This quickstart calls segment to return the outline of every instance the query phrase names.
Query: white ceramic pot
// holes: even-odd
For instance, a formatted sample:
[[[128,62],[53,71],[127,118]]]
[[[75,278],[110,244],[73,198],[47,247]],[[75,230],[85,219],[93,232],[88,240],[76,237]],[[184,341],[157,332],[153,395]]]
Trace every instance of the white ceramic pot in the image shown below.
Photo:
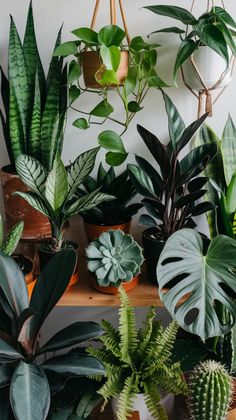
[[[222,88],[226,86],[230,83],[232,79],[230,66],[227,67],[225,60],[218,54],[213,50],[206,46],[201,46],[194,52],[193,56],[193,60],[207,88],[210,89],[214,87],[223,75],[225,75],[221,83],[216,88]],[[183,65],[183,70],[185,78],[186,83],[191,86],[192,89],[196,90],[200,90],[205,89],[201,82],[194,69],[194,67],[189,58]]]
[[[144,398],[144,394],[137,394],[133,402],[133,411],[138,411],[141,420],[154,420],[154,418],[149,411],[146,405]],[[161,400],[161,404],[165,410],[168,416],[172,415],[174,410],[174,394],[166,394]],[[116,418],[117,413],[117,409],[118,399],[113,398],[115,399],[112,399],[112,408],[115,418]]]

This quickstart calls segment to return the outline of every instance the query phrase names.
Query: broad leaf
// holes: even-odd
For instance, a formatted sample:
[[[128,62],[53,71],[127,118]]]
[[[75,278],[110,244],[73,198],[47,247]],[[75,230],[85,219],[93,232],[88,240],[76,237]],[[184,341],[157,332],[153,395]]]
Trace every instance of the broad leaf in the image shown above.
[[[106,130],[108,131],[103,131],[103,132],[99,134],[98,139],[99,144],[104,148],[112,152],[126,154],[125,148],[124,147],[123,142],[120,136],[115,132],[111,130]]]
[[[93,375],[91,376],[100,375],[104,375],[104,370],[103,366],[100,361],[91,356],[87,356],[82,354],[77,354],[70,353],[63,355],[59,355],[48,360],[42,365],[43,369],[54,372],[61,375],[82,376],[86,376]]]
[[[98,34],[94,30],[84,27],[86,28],[80,28],[72,31],[73,34],[79,38],[84,42],[87,44],[97,44],[98,42]]]
[[[219,18],[228,26],[233,29],[236,29],[236,23],[232,17],[221,7],[215,5],[213,13]]]
[[[48,382],[44,371],[38,366],[30,363],[20,362],[15,371],[11,382],[10,393],[11,405],[15,416],[17,420],[45,420],[49,411],[50,401],[50,391]]]
[[[197,23],[197,22],[193,15],[187,10],[181,7],[175,6],[158,5],[156,6],[149,6],[143,7],[155,13],[162,16],[166,16],[180,21],[185,24],[193,25]]]
[[[107,100],[103,100],[92,109],[92,111],[90,111],[90,115],[97,116],[95,117],[107,118],[114,110],[113,108]]]
[[[69,89],[69,105],[70,105],[76,101],[79,97],[81,93],[81,90],[77,87],[74,85],[72,85]],[[86,123],[88,122],[85,119]],[[87,123],[86,126],[85,128],[87,128]],[[77,128],[81,128],[83,127],[79,127]]]
[[[236,170],[236,128],[230,115],[229,116],[225,126],[223,133],[221,145],[221,151],[223,160],[224,172],[225,176],[226,184],[229,185],[234,174]]]
[[[236,305],[231,293],[236,294],[236,264],[235,260],[236,250],[236,244],[234,240],[225,236],[220,235],[213,239],[205,255],[204,250],[204,244],[201,236],[195,231],[191,229],[182,229],[171,236],[168,240],[158,262],[157,271],[160,298],[172,316],[182,328],[189,332],[197,335],[204,341],[208,338],[225,334],[230,330],[235,322]],[[232,315],[232,323],[225,325],[221,324],[216,311],[216,302],[220,302]]]
[[[5,364],[0,365],[0,389],[5,387],[9,385],[11,381],[12,376],[14,369],[10,364],[9,364],[3,363]],[[1,415],[1,410],[0,413]],[[1,400],[1,396],[0,398]]]
[[[121,53],[119,48],[115,46],[105,47],[107,46],[103,45],[102,46],[100,50],[100,53],[103,63],[105,66],[107,70],[113,70],[116,72],[118,69],[120,62],[121,57]]]
[[[88,128],[89,128],[89,124],[87,120],[84,118],[81,117],[77,119],[73,122],[72,126],[73,125],[75,127],[80,129],[85,130]]]
[[[174,79],[176,82],[176,79],[178,71],[180,68],[193,53],[197,48],[198,44],[193,41],[194,40],[189,39],[185,39],[181,44],[179,49],[177,53],[174,69]]]
[[[177,144],[181,137],[185,129],[185,125],[183,120],[177,109],[168,95],[163,92],[162,92],[165,103],[165,106],[168,118],[168,123],[169,133],[172,145],[173,150],[175,151],[177,146]]]
[[[78,52],[78,47],[76,42],[72,41],[67,41],[69,42],[65,42],[57,47],[55,50],[53,54],[55,56],[62,56],[66,57],[70,55],[76,55]]]
[[[70,85],[74,82],[78,80],[81,75],[81,71],[82,72],[80,64],[76,61],[74,60],[70,63],[69,67],[68,82],[69,86]]]
[[[160,175],[147,160],[140,156],[137,156],[136,154],[135,158],[140,168],[148,175],[152,182],[156,195],[159,197],[163,191],[164,184],[162,179]]]
[[[122,164],[126,159],[128,155],[128,153],[121,153],[113,152],[109,152],[107,153],[106,154],[106,163],[111,166],[118,166]]]
[[[41,163],[37,160],[29,155],[21,154],[16,160],[15,164],[17,172],[22,181],[30,188],[37,193],[42,196],[44,195],[46,178],[47,176],[45,169]]]
[[[228,66],[229,60],[229,56],[226,42],[222,33],[217,27],[211,24],[209,24],[204,26],[204,30],[200,31],[195,31],[196,34],[203,43],[203,44],[207,46],[216,52],[222,57],[224,58]]]
[[[8,344],[2,339],[0,337],[0,364],[3,363],[11,363],[18,360],[23,359],[23,356],[14,348]]]
[[[98,39],[99,43],[105,45],[106,47],[115,46],[119,47],[125,37],[125,32],[120,28],[116,25],[107,25],[100,30],[98,34]]]
[[[140,216],[139,220],[139,224],[142,225],[150,227],[156,227],[157,225],[157,224],[156,220],[152,217],[146,214],[144,214]]]
[[[31,192],[24,192],[26,193],[20,192],[16,192],[15,195],[18,195],[27,201],[32,207],[40,212],[46,216],[50,218],[50,211],[47,207],[45,202],[37,193]]]
[[[49,174],[46,180],[45,187],[45,197],[54,212],[56,212],[62,205],[67,195],[68,191],[67,173],[59,154],[57,154],[54,160],[52,169]]]

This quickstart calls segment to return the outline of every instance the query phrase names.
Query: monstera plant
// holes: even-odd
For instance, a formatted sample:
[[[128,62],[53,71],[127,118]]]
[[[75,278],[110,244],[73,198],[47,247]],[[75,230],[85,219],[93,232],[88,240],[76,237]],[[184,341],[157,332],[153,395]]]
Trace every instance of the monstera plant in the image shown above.
[[[41,346],[39,339],[40,330],[49,314],[62,296],[68,284],[76,263],[76,253],[72,250],[63,250],[52,259],[38,278],[29,303],[27,289],[22,272],[11,258],[0,253],[0,268],[1,278],[0,309],[1,313],[0,322],[0,408],[1,418],[5,418],[6,413],[13,412],[15,419],[20,420],[24,419],[30,420],[34,419],[45,420],[49,412],[51,396],[62,390],[70,377],[103,375],[104,369],[100,362],[94,358],[84,354],[83,349],[58,355],[48,359],[40,357],[48,352],[54,352],[96,337],[102,334],[100,326],[93,322],[76,322],[58,332],[47,342]]]
[[[236,289],[236,242],[232,239],[223,235],[216,236],[208,245],[206,240],[196,231],[189,229],[182,229],[171,236],[168,240],[162,252],[158,263],[157,270],[160,297],[166,307],[172,316],[184,330],[197,335],[204,341],[208,338],[223,335],[229,332],[232,328],[236,321],[235,313],[236,309],[235,297]],[[225,310],[230,315],[227,323],[220,321],[218,310],[219,306]]]

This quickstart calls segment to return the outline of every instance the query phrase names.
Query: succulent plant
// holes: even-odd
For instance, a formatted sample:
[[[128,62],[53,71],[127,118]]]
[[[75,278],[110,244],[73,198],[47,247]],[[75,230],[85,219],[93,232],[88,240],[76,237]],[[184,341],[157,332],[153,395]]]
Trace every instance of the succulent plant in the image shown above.
[[[209,360],[204,362],[203,362],[196,367],[190,379],[190,391],[189,406],[192,420],[225,420],[229,409],[232,393],[232,381],[230,376],[224,367],[224,366],[217,362]]]
[[[87,262],[88,269],[96,275],[99,286],[105,287],[112,285],[118,287],[123,282],[128,282],[140,272],[140,267],[144,260],[142,253],[142,249],[133,238],[131,235],[124,234],[121,230],[110,230],[103,233],[97,239],[90,243],[86,250]]]
[[[9,256],[11,256],[17,246],[23,231],[24,225],[22,221],[17,224],[13,227],[5,238],[4,237],[4,229],[2,217],[0,214],[0,250],[5,254]]]

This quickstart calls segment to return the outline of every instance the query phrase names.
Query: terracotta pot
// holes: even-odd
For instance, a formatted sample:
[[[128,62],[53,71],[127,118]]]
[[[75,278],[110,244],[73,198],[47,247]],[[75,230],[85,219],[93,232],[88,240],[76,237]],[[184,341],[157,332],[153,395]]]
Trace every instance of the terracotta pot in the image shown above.
[[[115,295],[118,293],[118,288],[114,286],[111,286],[103,287],[98,284],[96,279],[93,277],[90,278],[90,283],[93,288],[98,291],[102,293],[108,294]],[[127,293],[129,291],[131,290],[137,286],[139,281],[139,277],[138,275],[128,282],[123,282],[122,285]]]
[[[129,234],[130,233],[131,225],[131,220],[128,221],[128,222],[117,225],[110,226],[102,225],[98,225],[89,223],[84,220],[84,228],[87,238],[88,242],[90,242],[99,237],[101,233],[105,232],[109,230],[118,230],[118,229],[122,230],[125,234]]]
[[[98,51],[84,51],[82,54],[82,64],[84,83],[87,88],[100,88],[100,84],[96,81],[95,76],[96,72],[101,68],[102,62]],[[118,81],[119,81],[119,85],[123,85],[128,73],[129,63],[129,51],[121,51],[121,57],[120,64],[116,73]],[[109,85],[111,88],[117,85]]]
[[[41,239],[45,237],[50,237],[51,231],[50,224],[47,217],[43,215],[39,212],[34,209],[22,198],[16,195],[12,194],[17,191],[24,192],[30,190],[19,178],[17,174],[11,173],[10,166],[5,166],[7,167],[2,168],[1,173],[3,196],[5,209],[7,228],[10,229],[17,223],[23,220],[24,222],[24,228],[22,236],[22,239],[32,240],[33,239]]]

